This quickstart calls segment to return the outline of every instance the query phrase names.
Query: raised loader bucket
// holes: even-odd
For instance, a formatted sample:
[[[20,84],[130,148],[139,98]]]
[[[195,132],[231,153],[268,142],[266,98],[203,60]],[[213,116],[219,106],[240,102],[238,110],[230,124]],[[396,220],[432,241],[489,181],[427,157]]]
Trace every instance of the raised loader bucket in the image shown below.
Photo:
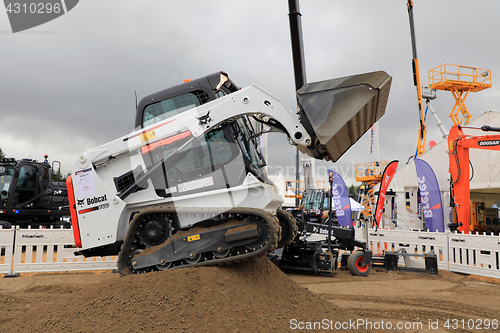
[[[300,121],[314,140],[312,153],[318,158],[336,161],[385,113],[392,77],[383,71],[373,72],[306,84],[297,91],[300,109]]]

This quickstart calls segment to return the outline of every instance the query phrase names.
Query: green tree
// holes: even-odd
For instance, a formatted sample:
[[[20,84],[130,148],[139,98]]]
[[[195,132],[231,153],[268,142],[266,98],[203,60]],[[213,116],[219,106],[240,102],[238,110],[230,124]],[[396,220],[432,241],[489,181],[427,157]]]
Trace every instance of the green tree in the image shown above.
[[[52,177],[53,178],[52,181],[55,182],[65,182],[67,177],[68,176],[63,176],[59,168],[56,172],[55,170]],[[68,174],[69,176],[69,173]]]
[[[356,186],[352,185],[348,188],[349,196],[352,198],[356,200],[358,200],[359,192],[359,186]]]
[[[3,158],[5,158],[5,154],[0,147],[0,159]]]
[[[354,198],[356,190],[354,185],[352,185],[348,188],[349,196],[352,198]]]

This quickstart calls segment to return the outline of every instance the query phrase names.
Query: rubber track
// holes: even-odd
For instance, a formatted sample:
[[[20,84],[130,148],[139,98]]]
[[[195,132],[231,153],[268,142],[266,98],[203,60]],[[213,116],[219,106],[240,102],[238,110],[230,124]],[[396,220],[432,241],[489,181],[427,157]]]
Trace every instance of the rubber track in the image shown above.
[[[182,265],[178,267],[192,267],[203,266],[226,265],[236,263],[256,257],[263,256],[277,248],[281,232],[278,218],[272,214],[261,209],[249,208],[230,208],[226,210],[222,208],[202,208],[155,206],[157,207],[149,207],[145,208],[135,215],[130,224],[118,257],[118,270],[121,275],[130,275],[135,273],[131,269],[128,259],[134,240],[137,231],[142,222],[142,218],[150,214],[208,214],[212,217],[215,215],[232,215],[257,216],[263,219],[267,224],[269,228],[269,242],[263,247],[255,251],[225,258],[206,260],[198,263]],[[225,212],[221,214],[215,214],[215,212],[221,212]]]

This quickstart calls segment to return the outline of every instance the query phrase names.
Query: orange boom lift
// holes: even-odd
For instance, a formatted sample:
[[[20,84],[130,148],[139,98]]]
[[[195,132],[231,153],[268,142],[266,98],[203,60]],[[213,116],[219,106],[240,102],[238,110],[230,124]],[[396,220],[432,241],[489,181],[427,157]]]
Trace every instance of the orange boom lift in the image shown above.
[[[407,6],[409,18],[411,39],[412,45],[412,64],[414,84],[416,86],[418,102],[420,127],[418,133],[418,143],[417,148],[416,157],[418,157],[425,152],[426,134],[425,116],[422,104],[422,93],[420,79],[419,64],[417,55],[416,44],[413,15],[413,0],[407,0]]]

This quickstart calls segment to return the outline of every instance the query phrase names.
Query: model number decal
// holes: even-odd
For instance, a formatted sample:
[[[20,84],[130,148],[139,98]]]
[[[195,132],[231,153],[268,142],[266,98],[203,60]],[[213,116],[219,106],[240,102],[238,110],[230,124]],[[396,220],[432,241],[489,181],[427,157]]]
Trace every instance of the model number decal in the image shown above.
[[[105,204],[100,204],[100,205],[85,209],[79,211],[79,214],[84,214],[90,212],[101,210],[109,208],[109,203],[103,203]]]
[[[102,204],[98,206],[99,208],[99,210],[105,209],[109,208],[109,203],[104,203],[106,204]]]

